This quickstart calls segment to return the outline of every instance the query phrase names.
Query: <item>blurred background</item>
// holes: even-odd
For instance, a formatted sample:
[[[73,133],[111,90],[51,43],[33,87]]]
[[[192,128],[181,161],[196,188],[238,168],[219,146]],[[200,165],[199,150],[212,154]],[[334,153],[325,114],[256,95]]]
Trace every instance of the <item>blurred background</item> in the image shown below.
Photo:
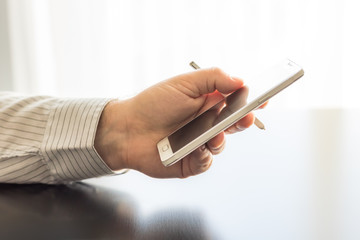
[[[306,75],[296,86],[281,94],[269,107],[276,108],[298,107],[303,108],[323,107],[328,108],[355,108],[360,99],[358,69],[360,50],[360,37],[358,26],[360,19],[358,12],[360,4],[355,0],[254,0],[250,1],[228,0],[184,0],[180,1],[110,0],[0,0],[0,90],[11,90],[34,94],[46,94],[62,96],[91,97],[130,97],[147,87],[155,83],[184,72],[191,71],[188,63],[193,60],[203,67],[217,66],[245,80],[254,73],[285,58],[290,58],[303,67]],[[256,88],[256,83],[247,81],[252,88]]]

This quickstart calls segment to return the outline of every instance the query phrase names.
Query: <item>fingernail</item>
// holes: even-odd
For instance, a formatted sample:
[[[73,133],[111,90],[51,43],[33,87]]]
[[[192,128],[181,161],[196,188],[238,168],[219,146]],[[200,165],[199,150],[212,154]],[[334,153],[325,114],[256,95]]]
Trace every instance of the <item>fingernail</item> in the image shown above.
[[[214,148],[211,148],[211,150],[216,152],[217,151],[222,150],[220,149],[224,146],[222,145],[219,146]]]
[[[236,124],[236,128],[240,131],[242,131],[246,129],[246,128],[240,125],[241,124]]]
[[[205,151],[206,147],[205,145],[202,145],[200,148],[201,151]]]
[[[228,129],[227,128],[226,133],[231,134],[238,132],[235,130],[236,129],[232,127]]]

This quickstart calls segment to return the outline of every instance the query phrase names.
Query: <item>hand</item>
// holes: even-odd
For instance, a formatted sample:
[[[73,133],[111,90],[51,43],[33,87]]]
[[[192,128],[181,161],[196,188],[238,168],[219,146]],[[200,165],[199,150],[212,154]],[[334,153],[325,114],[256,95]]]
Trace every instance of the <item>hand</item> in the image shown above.
[[[169,167],[164,167],[161,162],[157,148],[157,143],[180,126],[194,118],[230,93],[244,86],[243,82],[240,78],[231,77],[217,68],[199,70],[174,77],[151,87],[132,98],[124,101],[112,101],[105,107],[100,120],[95,140],[95,147],[108,166],[114,170],[119,170],[125,168],[134,169],[153,177],[163,178],[176,177],[184,178],[204,172],[211,166],[213,154],[219,154],[225,147],[225,133],[223,132],[175,164]],[[244,130],[252,125],[254,121],[254,115],[250,113],[224,132],[232,133]]]

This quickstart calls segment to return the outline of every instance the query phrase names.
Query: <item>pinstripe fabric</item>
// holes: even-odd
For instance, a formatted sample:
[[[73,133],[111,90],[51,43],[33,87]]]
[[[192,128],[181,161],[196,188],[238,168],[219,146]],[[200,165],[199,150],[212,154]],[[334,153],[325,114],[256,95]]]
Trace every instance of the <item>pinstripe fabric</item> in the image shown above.
[[[83,179],[112,174],[115,174],[103,161],[94,148],[94,140],[98,122],[102,111],[109,99],[61,99],[44,96],[25,97],[10,93],[0,93],[0,182],[23,183],[41,182],[46,183],[56,183]]]

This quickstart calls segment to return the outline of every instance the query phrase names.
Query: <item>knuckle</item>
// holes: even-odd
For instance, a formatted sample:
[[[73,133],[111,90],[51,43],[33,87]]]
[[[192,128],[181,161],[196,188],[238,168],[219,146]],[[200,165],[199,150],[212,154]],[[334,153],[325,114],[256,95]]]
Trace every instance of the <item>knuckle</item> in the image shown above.
[[[203,171],[205,171],[209,169],[212,164],[213,160],[213,156],[211,155],[209,155],[206,160],[208,160],[204,163],[203,163],[201,167]]]
[[[224,140],[221,144],[221,145],[214,147],[210,148],[211,153],[215,155],[219,154],[224,150],[225,146],[225,142]]]
[[[223,74],[223,71],[218,67],[211,67],[210,69],[211,73],[215,75],[219,75]]]
[[[198,160],[201,165],[208,163],[212,158],[212,153],[209,151],[208,151],[202,155]]]

